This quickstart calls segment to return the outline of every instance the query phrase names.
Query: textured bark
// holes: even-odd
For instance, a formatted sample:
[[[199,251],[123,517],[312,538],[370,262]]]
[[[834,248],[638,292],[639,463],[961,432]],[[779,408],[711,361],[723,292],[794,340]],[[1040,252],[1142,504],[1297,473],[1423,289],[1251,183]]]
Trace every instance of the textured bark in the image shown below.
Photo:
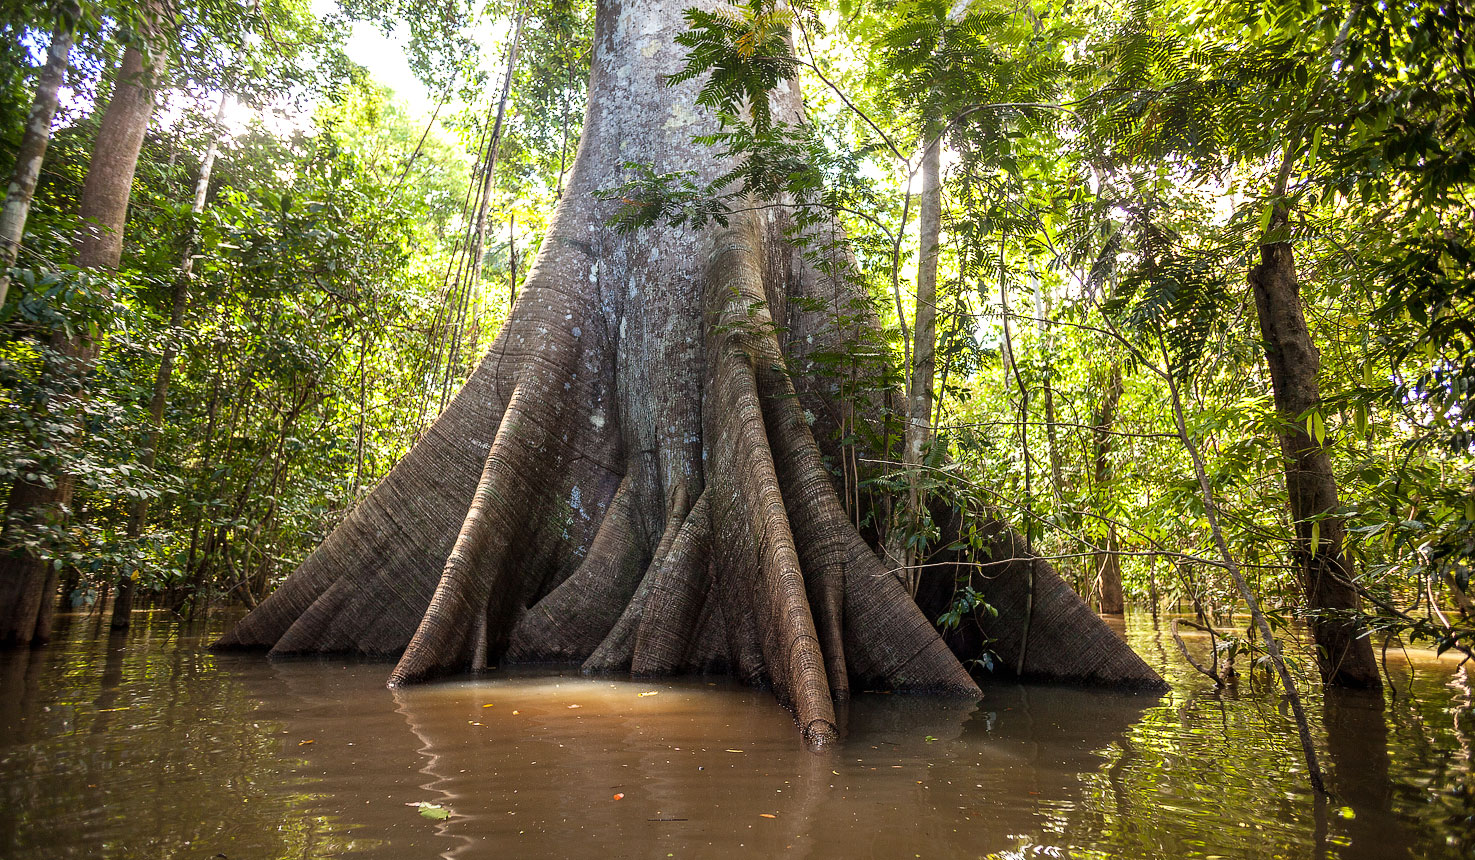
[[[9,270],[17,261],[24,234],[24,229],[51,135],[51,124],[58,106],[58,92],[66,77],[73,40],[72,27],[77,11],[74,7],[63,11],[54,30],[46,60],[40,72],[32,107],[28,115],[0,217],[0,307],[5,303],[10,282]]]
[[[1094,483],[1098,494],[1107,494],[1113,474],[1111,458],[1113,437],[1112,432],[1119,400],[1123,391],[1121,366],[1113,363],[1109,371],[1107,383],[1093,426],[1094,458]],[[1095,590],[1098,597],[1100,611],[1105,614],[1123,614],[1125,609],[1120,567],[1119,547],[1115,521],[1109,517],[1105,548],[1093,555],[1095,571]]]
[[[1290,550],[1309,608],[1318,614],[1310,620],[1320,671],[1325,682],[1359,688],[1379,688],[1381,681],[1370,643],[1359,620],[1360,600],[1352,579],[1352,565],[1345,552],[1345,525],[1336,514],[1339,505],[1336,482],[1326,449],[1308,434],[1304,416],[1321,407],[1318,378],[1320,355],[1309,334],[1300,298],[1292,248],[1289,242],[1261,245],[1261,264],[1251,270],[1250,276],[1280,424],[1279,436],[1295,538]]]
[[[928,567],[917,601],[930,618],[945,612],[959,583],[970,585],[982,593],[998,614],[976,613],[974,619],[948,634],[947,643],[958,654],[978,654],[986,649],[992,651],[1005,671],[1016,671],[1025,678],[1097,685],[1125,689],[1158,690],[1167,688],[1162,679],[1083,601],[1049,563],[1027,555],[1024,538],[1006,524],[997,520],[985,523],[980,530],[983,547],[977,554],[955,557],[956,565],[936,563]],[[934,507],[933,516],[942,527],[943,540],[950,541],[959,533],[961,522],[959,514]]]
[[[139,45],[130,45],[123,55],[108,105],[103,115],[90,157],[88,170],[79,199],[79,215],[84,225],[75,247],[74,263],[79,267],[115,271],[121,260],[124,224],[140,149],[153,110],[154,78],[153,57]]]
[[[152,109],[152,71],[144,50],[131,45],[123,56],[111,98],[100,123],[79,202],[79,213],[85,224],[75,244],[74,262],[80,267],[113,272],[121,260],[122,235],[134,171]],[[43,643],[50,638],[49,614],[42,612],[56,581],[46,562],[24,551],[0,553],[0,647]],[[74,486],[72,475],[58,474],[52,476],[52,486],[19,477],[13,483],[6,509],[6,523],[22,520],[65,521]],[[85,379],[96,356],[96,345],[88,340],[58,332],[51,339],[53,358],[42,371],[68,391],[70,397],[85,397]]]
[[[694,170],[704,180],[730,167],[690,138],[712,127],[694,108],[696,84],[667,88],[661,78],[680,67],[684,51],[672,42],[690,0],[651,0],[634,9],[606,0],[599,5],[585,128],[566,189],[510,315],[488,355],[426,435],[289,579],[219,643],[224,647],[265,647],[278,654],[344,650],[399,658],[390,685],[506,662],[574,661],[591,672],[725,671],[774,690],[811,742],[827,743],[837,735],[835,704],[855,689],[903,689],[976,696],[979,688],[852,523],[824,462],[837,454],[842,401],[839,380],[808,371],[874,321],[851,280],[825,278],[785,238],[790,223],[781,206],[734,219],[730,228],[655,227],[630,236],[605,226],[612,209],[592,194],[623,182],[626,161],[647,159],[657,171]],[[785,84],[774,104],[779,119],[799,118],[798,92]]]

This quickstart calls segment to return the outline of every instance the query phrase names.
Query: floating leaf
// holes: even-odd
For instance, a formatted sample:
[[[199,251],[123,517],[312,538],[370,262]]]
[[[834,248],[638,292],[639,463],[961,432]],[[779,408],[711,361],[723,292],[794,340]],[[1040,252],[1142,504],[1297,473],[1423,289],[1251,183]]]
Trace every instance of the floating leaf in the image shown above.
[[[437,804],[422,801],[405,803],[406,806],[418,808],[419,814],[424,817],[434,820],[444,820],[450,817],[451,811]]]

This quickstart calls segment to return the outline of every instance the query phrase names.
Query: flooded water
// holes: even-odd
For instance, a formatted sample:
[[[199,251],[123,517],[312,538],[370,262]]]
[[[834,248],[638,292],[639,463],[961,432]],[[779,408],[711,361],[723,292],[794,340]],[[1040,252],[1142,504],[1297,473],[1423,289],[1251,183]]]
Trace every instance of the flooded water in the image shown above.
[[[1174,685],[1161,698],[1046,686],[993,685],[978,704],[886,695],[861,696],[848,708],[844,743],[820,754],[804,750],[791,719],[768,695],[712,679],[644,683],[497,670],[485,678],[390,691],[383,687],[388,665],[337,660],[280,661],[207,651],[211,630],[182,631],[164,618],[140,613],[127,639],[97,637],[92,621],[71,618],[55,646],[32,653],[0,654],[0,858],[473,858],[742,857],[857,858],[1067,857],[1380,858],[1470,857],[1475,848],[1470,673],[1426,652],[1392,650],[1388,665],[1398,692],[1379,698],[1311,695],[1319,748],[1337,796],[1318,804],[1308,791],[1289,713],[1279,698],[1251,685],[1221,696],[1190,670],[1146,619],[1130,619],[1127,637]]]

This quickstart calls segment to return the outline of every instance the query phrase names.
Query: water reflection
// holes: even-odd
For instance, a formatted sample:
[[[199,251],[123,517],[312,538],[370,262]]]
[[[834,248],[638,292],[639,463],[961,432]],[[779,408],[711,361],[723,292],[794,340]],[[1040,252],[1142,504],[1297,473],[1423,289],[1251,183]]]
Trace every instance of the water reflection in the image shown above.
[[[277,744],[249,717],[254,703],[198,642],[180,643],[172,626],[144,622],[131,636],[91,638],[87,627],[73,624],[70,632],[81,636],[42,651],[4,654],[0,664],[0,855],[9,858],[119,857],[275,857],[296,854],[305,846],[303,820],[289,813],[307,795],[280,774]]]
[[[844,742],[834,750],[813,754],[800,743],[791,721],[764,693],[700,682],[650,684],[587,679],[512,676],[495,680],[396,690],[397,707],[420,745],[424,799],[454,811],[439,829],[445,857],[475,857],[494,845],[512,849],[520,856],[600,857],[629,854],[635,845],[647,856],[788,855],[803,857],[977,856],[1013,848],[1021,835],[1037,831],[1043,812],[1054,815],[1076,807],[1081,772],[1103,764],[1096,751],[1115,742],[1156,698],[1019,687],[993,689],[982,704],[900,696],[861,696],[848,709]]]
[[[1129,619],[1125,634],[1174,684],[1164,698],[1042,686],[994,686],[979,703],[877,695],[858,698],[843,714],[845,738],[835,750],[811,754],[769,694],[702,679],[655,683],[507,672],[392,692],[383,687],[386,665],[329,659],[281,661],[203,651],[204,631],[181,631],[159,618],[137,624],[127,638],[110,638],[79,618],[52,649],[0,654],[0,857],[405,858],[670,856],[921,857],[1035,856],[1372,858],[1469,856],[1472,841],[1470,676],[1429,654],[1391,655],[1397,697],[1310,694],[1319,744],[1335,797],[1318,807],[1309,794],[1289,716],[1277,697],[1253,682],[1221,694],[1190,670],[1144,619]]]

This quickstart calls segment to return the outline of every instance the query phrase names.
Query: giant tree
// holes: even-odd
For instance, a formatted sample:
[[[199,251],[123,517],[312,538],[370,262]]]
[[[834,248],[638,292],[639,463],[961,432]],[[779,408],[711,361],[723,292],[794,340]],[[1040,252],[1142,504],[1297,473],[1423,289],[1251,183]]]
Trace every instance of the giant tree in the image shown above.
[[[841,502],[825,458],[838,456],[842,385],[815,370],[819,355],[836,353],[877,324],[855,279],[825,273],[799,246],[788,200],[753,198],[723,219],[652,223],[632,234],[609,223],[620,201],[603,194],[645,171],[685,171],[693,183],[710,182],[734,168],[733,159],[693,138],[714,128],[708,105],[797,126],[803,118],[785,17],[759,5],[745,13],[707,8],[731,35],[730,58],[750,65],[744,74],[672,75],[690,67],[676,41],[689,0],[604,0],[598,4],[585,125],[566,189],[510,317],[474,374],[418,443],[294,574],[219,643],[227,647],[268,647],[278,654],[344,651],[396,657],[391,686],[504,662],[577,661],[587,670],[649,675],[724,669],[749,682],[770,685],[811,741],[836,737],[835,701],[858,689],[881,688],[975,695],[976,684],[875,550],[885,536],[861,534]],[[996,652],[1025,673],[1157,687],[1161,681],[1039,559],[1022,558],[1011,530],[990,520],[974,578],[1002,613],[991,629]],[[959,569],[936,565],[918,600],[949,592]]]

